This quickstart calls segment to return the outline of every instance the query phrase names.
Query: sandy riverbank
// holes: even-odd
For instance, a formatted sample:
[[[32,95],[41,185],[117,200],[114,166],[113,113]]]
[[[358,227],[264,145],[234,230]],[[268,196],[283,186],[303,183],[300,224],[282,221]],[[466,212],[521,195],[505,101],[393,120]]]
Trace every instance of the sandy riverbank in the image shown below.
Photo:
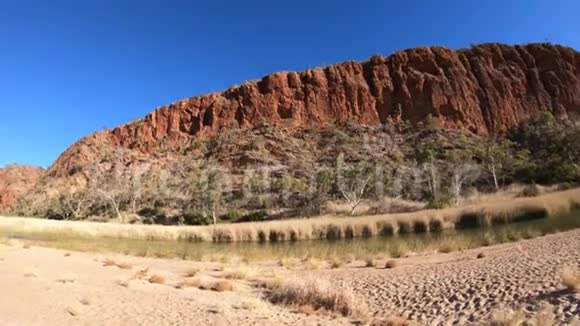
[[[0,298],[0,323],[4,325],[166,325],[177,324],[204,325],[267,325],[276,324],[311,325],[350,324],[353,320],[348,318],[327,316],[316,313],[308,315],[298,310],[273,305],[261,299],[262,293],[247,279],[232,280],[233,291],[220,292],[189,287],[178,288],[187,278],[187,272],[196,269],[197,274],[210,281],[222,279],[227,270],[245,264],[241,262],[228,264],[207,262],[198,262],[72,252],[36,247],[25,248],[21,242],[12,241],[0,247],[0,286],[3,294]],[[254,269],[254,276],[275,275],[282,279],[314,277],[321,280],[327,280],[337,287],[352,288],[359,299],[367,303],[370,314],[380,318],[389,315],[400,315],[424,324],[482,324],[500,305],[521,308],[532,316],[545,303],[551,304],[556,317],[562,324],[580,314],[580,294],[566,291],[560,281],[559,271],[564,265],[580,268],[580,229],[529,240],[460,252],[398,259],[395,269],[383,269],[384,261],[378,262],[377,267],[365,268],[363,262],[355,262],[339,268],[320,267],[316,269],[282,266],[274,262],[258,263],[244,267]],[[161,277],[160,285],[147,280],[153,276]],[[113,261],[122,266],[105,266],[107,261]],[[145,269],[147,277],[139,277],[139,272]],[[485,258],[476,258],[483,251]]]

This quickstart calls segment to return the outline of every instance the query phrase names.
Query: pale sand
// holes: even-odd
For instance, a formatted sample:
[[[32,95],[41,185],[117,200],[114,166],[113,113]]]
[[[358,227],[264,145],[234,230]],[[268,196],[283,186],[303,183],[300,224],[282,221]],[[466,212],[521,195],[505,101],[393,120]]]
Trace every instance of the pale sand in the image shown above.
[[[393,269],[355,268],[321,272],[324,276],[328,277],[339,286],[352,287],[362,297],[366,299],[372,313],[379,316],[387,311],[429,325],[451,325],[480,324],[489,319],[489,313],[502,306],[525,310],[530,317],[546,303],[553,305],[553,311],[561,324],[566,325],[575,316],[580,316],[580,294],[567,291],[561,282],[560,271],[564,265],[580,268],[580,229],[518,242],[448,254],[442,254],[398,260],[398,266]],[[484,258],[476,258],[479,253],[485,254]]]
[[[0,325],[275,325],[331,325],[350,324],[352,320],[319,315],[306,315],[289,308],[274,306],[260,299],[261,293],[242,280],[236,281],[234,292],[216,292],[191,288],[177,289],[173,286],[184,279],[183,273],[192,268],[198,268],[208,277],[221,275],[214,268],[224,264],[71,252],[70,256],[65,256],[65,251],[34,247],[26,249],[17,243],[11,246],[0,246]],[[543,302],[552,304],[557,317],[562,323],[580,314],[580,294],[564,291],[559,278],[559,270],[566,265],[580,268],[580,229],[530,240],[455,253],[397,259],[398,265],[395,269],[363,268],[361,262],[337,269],[300,270],[283,268],[271,262],[256,264],[259,277],[273,272],[282,277],[313,277],[329,280],[339,287],[352,287],[360,299],[368,303],[371,314],[379,318],[392,315],[401,315],[427,325],[450,324],[480,324],[487,319],[490,312],[502,305],[521,307],[533,314]],[[145,267],[149,268],[148,275],[161,275],[166,278],[165,284],[152,284],[144,280],[130,280],[135,273]],[[106,258],[131,264],[131,269],[123,269],[113,266],[102,266]],[[479,252],[485,252],[485,258],[476,259]]]
[[[270,325],[274,324],[287,325],[327,325],[346,324],[347,320],[337,320],[323,316],[308,316],[264,302],[255,290],[239,282],[233,292],[217,292],[192,288],[177,289],[172,287],[182,278],[182,274],[191,267],[202,265],[189,262],[108,255],[104,257],[93,254],[73,252],[65,258],[64,251],[34,247],[27,249],[15,246],[9,247],[0,245],[0,325],[233,325]],[[157,274],[166,277],[166,284],[152,284],[144,280],[129,280],[142,267],[149,267],[149,274]],[[104,267],[102,261],[111,257],[116,261],[132,263],[132,269],[123,269],[113,266]],[[119,284],[128,281],[128,287]]]

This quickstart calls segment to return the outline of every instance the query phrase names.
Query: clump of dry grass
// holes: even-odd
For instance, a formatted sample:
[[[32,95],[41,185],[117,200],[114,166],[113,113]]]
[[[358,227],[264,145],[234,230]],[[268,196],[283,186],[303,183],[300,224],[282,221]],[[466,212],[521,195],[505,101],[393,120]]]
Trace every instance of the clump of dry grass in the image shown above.
[[[384,268],[385,267],[387,269],[391,269],[396,267],[397,265],[397,261],[393,260],[390,260],[386,261]]]
[[[164,284],[166,280],[165,279],[163,276],[156,274],[153,275],[148,278],[149,283],[156,284]]]
[[[374,319],[370,322],[370,326],[413,326],[417,325],[416,323],[407,319],[401,317],[395,316],[390,316],[390,317],[378,319]]]
[[[369,268],[374,267],[375,267],[375,262],[374,258],[370,257],[366,257],[368,258],[365,258],[365,267]]]
[[[329,260],[328,264],[331,269],[335,269],[339,268],[343,265],[343,261],[342,261],[337,257],[333,257]]]
[[[35,271],[28,271],[24,273],[24,277],[29,278],[36,278],[38,277],[38,273]]]
[[[241,280],[253,278],[258,272],[255,267],[247,266],[238,266],[240,267],[225,269],[222,275],[225,279]]]
[[[192,277],[196,276],[199,272],[199,269],[197,268],[191,268],[184,272],[184,277]]]
[[[192,279],[187,279],[179,284],[180,287],[194,287],[203,290],[210,290],[218,292],[233,291],[234,285],[231,280],[223,279],[217,279],[206,277],[196,277]]]
[[[545,303],[538,312],[532,318],[526,318],[526,314],[521,310],[515,310],[508,308],[501,308],[492,312],[489,320],[487,324],[489,326],[525,326],[523,325],[532,326],[552,326],[556,324],[556,318],[553,312],[553,306]]]
[[[409,250],[407,246],[403,243],[401,242],[397,242],[388,247],[389,255],[393,258],[399,258],[403,257],[407,254]]]
[[[147,278],[147,274],[149,270],[149,268],[145,268],[138,271],[133,275],[131,279],[142,280]]]
[[[491,313],[491,318],[488,325],[491,326],[520,326],[525,320],[525,314],[521,311],[508,308],[501,308]]]
[[[354,316],[364,311],[364,305],[360,301],[356,300],[352,290],[346,290],[333,286],[329,283],[313,279],[305,280],[297,279],[280,283],[263,283],[267,288],[265,294],[265,298],[274,304],[298,307],[310,306],[314,311],[323,310],[345,316]]]
[[[114,260],[110,259],[106,259],[103,261],[103,265],[104,267],[111,266],[115,266],[121,269],[131,269],[132,267],[133,266],[128,263],[124,262],[118,262]]]
[[[231,281],[224,279],[220,279],[222,280],[217,280],[211,284],[210,289],[213,291],[221,292],[228,291],[233,291],[233,284]]]
[[[579,270],[569,266],[566,266],[561,270],[560,275],[563,285],[568,289],[572,291],[576,291],[576,292],[580,291],[580,272]]]
[[[308,259],[303,261],[303,268],[307,270],[317,270],[321,268],[324,264],[324,262],[318,259],[310,258]]]

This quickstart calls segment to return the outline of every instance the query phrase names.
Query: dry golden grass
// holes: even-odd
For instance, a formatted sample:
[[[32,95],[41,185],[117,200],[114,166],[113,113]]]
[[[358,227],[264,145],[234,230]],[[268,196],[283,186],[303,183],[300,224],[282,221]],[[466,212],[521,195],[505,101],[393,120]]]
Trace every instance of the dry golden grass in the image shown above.
[[[24,273],[23,276],[27,278],[37,278],[38,276],[38,272],[34,271],[28,271]]]
[[[511,309],[507,308],[503,308],[492,312],[490,321],[489,322],[489,326],[520,326],[525,320],[525,314],[521,311],[515,311]]]
[[[235,268],[229,268],[224,270],[222,274],[222,277],[226,279],[240,280],[251,279],[255,277],[258,273],[257,269],[254,267],[245,265],[243,266],[239,266]]]
[[[203,290],[210,290],[218,292],[233,291],[235,286],[231,280],[223,279],[218,278],[218,279],[206,277],[196,277],[191,279],[187,279],[180,283],[179,282],[179,287],[194,287]]]
[[[218,280],[213,283],[210,288],[211,290],[219,292],[232,291],[233,291],[233,284],[231,281],[224,279],[220,280]]]
[[[396,316],[392,316],[390,317],[378,319],[375,319],[370,322],[370,326],[413,326],[418,325],[414,322],[401,317]]]
[[[331,269],[334,269],[339,268],[343,265],[343,261],[339,258],[337,257],[333,257],[329,260],[328,264]]]
[[[293,268],[298,266],[302,263],[304,263],[311,259],[310,257],[300,260],[296,258],[288,258],[284,257],[278,260],[278,264],[280,267],[289,268]]]
[[[374,258],[370,257],[366,257],[368,258],[365,258],[365,267],[369,268],[374,267],[375,267],[375,262]]]
[[[522,326],[526,325],[533,326],[551,326],[556,325],[556,318],[553,312],[553,306],[545,303],[538,312],[533,317],[527,318],[525,313],[521,310],[515,310],[508,308],[501,308],[491,313],[490,318],[487,324],[489,326]]]
[[[561,270],[560,275],[563,285],[568,289],[572,291],[576,291],[576,292],[580,291],[580,270],[574,268],[569,266],[568,266],[566,267],[565,267]]]
[[[111,266],[115,266],[121,269],[131,269],[132,267],[133,266],[128,263],[124,262],[118,262],[114,260],[110,259],[106,259],[103,261],[103,265],[104,267]]]
[[[164,277],[160,275],[156,274],[153,275],[148,278],[149,283],[156,284],[164,284],[166,281]]]
[[[147,278],[147,274],[149,270],[149,268],[145,268],[138,271],[133,275],[131,279],[142,280]]]
[[[39,233],[91,238],[96,237],[147,240],[174,240],[228,242],[245,241],[286,241],[316,239],[329,239],[393,235],[397,233],[422,232],[438,232],[445,229],[477,227],[484,225],[514,221],[559,216],[580,205],[580,188],[550,193],[536,197],[504,198],[491,199],[473,205],[435,210],[424,210],[407,213],[390,214],[344,218],[330,216],[308,219],[297,219],[220,225],[216,226],[182,226],[132,225],[108,223],[76,222],[13,217],[0,219],[0,229],[29,234]]]
[[[274,304],[296,307],[310,307],[312,311],[318,311],[322,310],[346,316],[358,316],[362,314],[366,314],[366,307],[361,300],[356,299],[353,292],[333,286],[329,283],[320,280],[314,279],[305,280],[301,279],[281,282],[266,282],[261,285],[266,286],[265,298]]]
[[[196,276],[199,272],[199,269],[195,268],[188,269],[190,270],[185,271],[183,275],[186,277],[192,277]]]

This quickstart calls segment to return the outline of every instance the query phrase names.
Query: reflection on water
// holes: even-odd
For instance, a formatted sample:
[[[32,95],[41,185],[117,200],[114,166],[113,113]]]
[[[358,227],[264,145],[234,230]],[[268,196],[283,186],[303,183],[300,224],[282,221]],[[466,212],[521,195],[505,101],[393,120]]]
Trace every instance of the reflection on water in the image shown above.
[[[129,240],[105,238],[90,239],[74,238],[61,234],[48,234],[44,235],[7,232],[0,231],[0,237],[18,239],[31,242],[38,245],[73,250],[107,252],[116,252],[140,256],[171,257],[195,260],[208,259],[217,259],[221,256],[236,256],[250,260],[265,260],[287,258],[299,258],[310,257],[322,259],[331,259],[337,257],[346,257],[359,258],[389,255],[391,257],[399,257],[411,252],[450,251],[512,241],[580,227],[580,211],[575,211],[567,215],[557,218],[548,218],[482,228],[451,231],[429,234],[406,234],[398,236],[335,240],[314,240],[291,242],[269,243],[240,242],[236,243],[200,243],[164,241]]]

